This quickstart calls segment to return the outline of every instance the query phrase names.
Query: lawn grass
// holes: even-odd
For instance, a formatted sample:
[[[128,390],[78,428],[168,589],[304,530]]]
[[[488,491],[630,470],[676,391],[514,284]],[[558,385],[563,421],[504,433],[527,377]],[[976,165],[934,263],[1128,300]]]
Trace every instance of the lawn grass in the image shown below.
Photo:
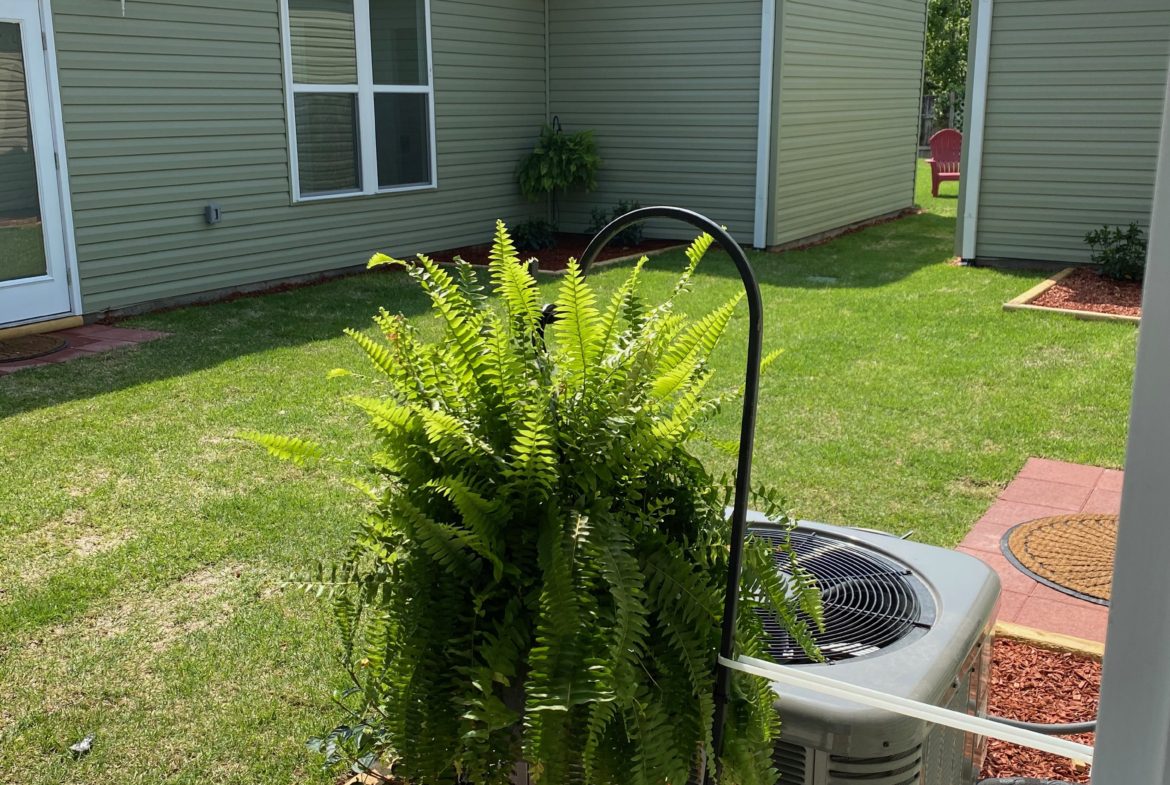
[[[426,335],[436,330],[421,298],[401,273],[367,274],[303,289],[143,317],[128,324],[173,333],[169,339],[0,379],[0,783],[328,783],[302,742],[336,718],[327,693],[345,682],[332,659],[333,637],[327,617],[315,600],[281,590],[280,579],[336,554],[361,509],[355,495],[320,474],[299,472],[230,437],[241,428],[286,432],[327,441],[364,445],[360,422],[336,397],[360,386],[360,380],[324,378],[333,366],[364,369],[358,350],[339,331],[363,323],[379,305],[408,314]],[[799,252],[753,255],[767,308],[766,345],[786,349],[762,388],[754,478],[782,489],[800,517],[889,530],[941,545],[954,545],[1030,455],[1117,467],[1122,461],[1136,334],[1132,326],[1001,311],[1001,303],[1043,279],[1043,274],[952,267],[954,198],[929,199],[929,184],[919,194],[926,212]],[[713,253],[689,302],[694,311],[707,311],[737,291],[738,281],[726,258]],[[745,352],[733,337],[715,359],[726,385],[739,381]],[[677,253],[653,259],[646,280],[661,292],[683,263]],[[592,276],[599,288],[611,292],[629,268],[618,266]],[[94,751],[75,762],[65,748],[92,731]],[[719,435],[733,436],[738,410],[720,415]],[[731,460],[712,450],[705,456],[720,469]],[[742,312],[732,327],[741,336],[747,317]]]
[[[46,266],[41,224],[37,223],[32,225],[14,225],[0,228],[0,281],[16,280],[29,277],[44,275],[46,271]]]

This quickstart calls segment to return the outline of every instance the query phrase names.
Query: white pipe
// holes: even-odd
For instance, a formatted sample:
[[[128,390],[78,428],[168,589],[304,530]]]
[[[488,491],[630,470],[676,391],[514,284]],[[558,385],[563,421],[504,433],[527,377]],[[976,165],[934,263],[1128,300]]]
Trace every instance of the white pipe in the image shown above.
[[[753,246],[764,249],[767,245],[768,210],[770,205],[769,195],[773,102],[773,74],[775,54],[776,16],[776,0],[765,0],[762,4],[760,66],[758,111],[757,151],[754,213]]]
[[[971,67],[973,76],[965,138],[967,149],[966,169],[961,172],[961,186],[964,191],[963,235],[960,256],[964,259],[975,259],[977,253],[976,240],[981,180],[992,29],[993,0],[979,0],[976,11],[975,28],[976,36]]]
[[[840,681],[804,670],[743,656],[731,661],[720,655],[718,662],[725,667],[775,682],[851,701],[867,706],[1051,753],[1075,760],[1092,763],[1093,755],[1092,747],[999,723],[994,721],[880,692],[875,690]]]

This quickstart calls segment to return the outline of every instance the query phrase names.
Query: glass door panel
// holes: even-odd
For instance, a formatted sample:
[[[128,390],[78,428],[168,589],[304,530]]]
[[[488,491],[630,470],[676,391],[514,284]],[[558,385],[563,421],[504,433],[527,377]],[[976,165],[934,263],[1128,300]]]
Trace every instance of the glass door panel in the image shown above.
[[[48,274],[41,215],[37,165],[34,146],[20,24],[13,22],[0,22],[0,282],[44,276]]]

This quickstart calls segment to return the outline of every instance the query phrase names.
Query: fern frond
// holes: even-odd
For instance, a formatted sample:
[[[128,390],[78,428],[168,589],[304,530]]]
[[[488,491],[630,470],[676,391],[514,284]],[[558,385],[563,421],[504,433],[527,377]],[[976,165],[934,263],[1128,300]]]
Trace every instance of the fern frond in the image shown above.
[[[365,334],[351,328],[347,328],[343,331],[360,346],[375,367],[386,376],[393,376],[395,369],[390,349],[383,344],[379,343]]]
[[[724,334],[732,316],[743,296],[739,294],[719,308],[685,330],[667,352],[652,384],[652,394],[659,399],[669,396],[685,384],[711,354]]]
[[[596,307],[596,296],[584,278],[576,260],[570,258],[566,272],[561,281],[556,302],[557,318],[552,327],[552,331],[558,342],[560,365],[568,371],[572,384],[586,384],[599,351],[602,337],[601,315]]]
[[[322,459],[326,454],[324,449],[319,445],[310,441],[295,437],[249,431],[243,431],[233,434],[237,438],[253,442],[263,447],[274,457],[302,466]]]
[[[685,252],[688,261],[688,265],[676,283],[668,300],[672,300],[676,297],[689,289],[697,267],[715,240],[710,234],[704,232],[697,237],[688,247]]]
[[[515,247],[504,223],[498,219],[492,249],[489,255],[489,269],[494,288],[504,301],[510,320],[518,329],[520,336],[527,339],[533,338],[540,318],[539,296],[535,280],[517,256]]]

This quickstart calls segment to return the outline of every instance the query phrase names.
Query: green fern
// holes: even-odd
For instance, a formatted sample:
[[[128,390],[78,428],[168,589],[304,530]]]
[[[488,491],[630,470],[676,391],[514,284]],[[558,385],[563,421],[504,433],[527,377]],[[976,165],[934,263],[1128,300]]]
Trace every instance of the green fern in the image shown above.
[[[739,297],[696,321],[675,310],[713,239],[703,234],[687,249],[688,265],[669,298],[650,305],[639,291],[644,258],[603,305],[574,261],[554,298],[557,319],[542,336],[539,291],[502,222],[497,223],[490,252],[489,289],[466,263],[445,269],[423,255],[409,263],[377,254],[369,265],[401,265],[430,299],[442,334],[424,342],[402,317],[380,311],[370,332],[347,331],[377,372],[365,391],[345,398],[368,422],[373,440],[360,477],[348,479],[369,504],[339,565],[321,569],[302,586],[327,598],[342,639],[341,659],[357,685],[349,718],[326,738],[350,751],[395,761],[395,774],[413,785],[506,785],[517,761],[525,760],[533,781],[550,785],[661,785],[684,782],[712,754],[713,678],[730,542],[724,511],[728,490],[690,452],[722,405],[735,405],[737,390],[713,391],[709,362],[737,309]],[[820,612],[816,587],[795,563],[787,580],[772,568],[776,553],[753,539],[746,546],[738,640],[743,653],[766,657],[765,631],[755,610],[771,613],[810,649]],[[723,763],[723,785],[765,785],[776,781],[769,754],[777,730],[772,693],[765,681],[735,678]],[[328,458],[324,448],[299,438],[243,433],[278,457],[304,465]],[[777,495],[762,490],[759,502],[786,521]],[[349,390],[363,381],[351,374]]]

